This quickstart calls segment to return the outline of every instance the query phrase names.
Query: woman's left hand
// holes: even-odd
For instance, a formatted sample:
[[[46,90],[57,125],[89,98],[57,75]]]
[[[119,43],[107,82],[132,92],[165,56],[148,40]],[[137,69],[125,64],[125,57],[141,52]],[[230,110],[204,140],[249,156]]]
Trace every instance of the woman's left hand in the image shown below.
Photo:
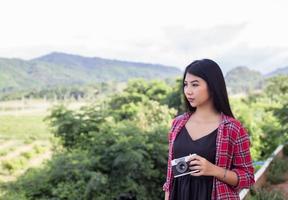
[[[214,170],[216,166],[204,158],[198,155],[194,154],[189,158],[191,159],[190,163],[190,167],[189,167],[191,171],[196,171],[191,173],[192,176],[213,176],[214,174]]]

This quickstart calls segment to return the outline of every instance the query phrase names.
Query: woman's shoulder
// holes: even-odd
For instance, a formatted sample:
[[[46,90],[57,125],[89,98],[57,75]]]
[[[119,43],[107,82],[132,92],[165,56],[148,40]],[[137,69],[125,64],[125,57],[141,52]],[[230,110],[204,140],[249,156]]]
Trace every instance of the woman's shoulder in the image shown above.
[[[225,125],[227,128],[228,129],[235,133],[237,136],[238,137],[244,136],[248,134],[247,130],[243,124],[242,125],[241,121],[236,118],[231,117],[226,115],[224,115],[224,122],[226,122]]]
[[[180,121],[187,120],[191,115],[191,113],[187,112],[184,113],[179,115],[178,114],[175,118],[174,116],[173,123],[174,124],[175,124]]]
[[[224,124],[229,124],[240,128],[241,126],[242,128],[242,123],[237,119],[227,115],[223,114],[222,113],[222,117]]]

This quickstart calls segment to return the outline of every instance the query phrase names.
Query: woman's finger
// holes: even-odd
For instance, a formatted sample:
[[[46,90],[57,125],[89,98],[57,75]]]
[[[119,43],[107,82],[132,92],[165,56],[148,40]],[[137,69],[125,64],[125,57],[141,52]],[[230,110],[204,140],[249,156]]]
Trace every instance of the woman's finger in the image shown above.
[[[203,157],[200,156],[196,154],[192,154],[191,156],[190,154],[190,160],[201,160],[199,161],[203,160]]]
[[[194,170],[192,171],[191,171],[190,175],[195,176],[201,176],[202,174],[201,170]]]
[[[190,161],[189,165],[191,166],[194,165],[200,165],[202,163],[198,160],[194,160]]]
[[[200,170],[202,168],[200,167],[202,166],[197,165],[193,166],[189,167],[189,168],[191,171],[196,170]]]

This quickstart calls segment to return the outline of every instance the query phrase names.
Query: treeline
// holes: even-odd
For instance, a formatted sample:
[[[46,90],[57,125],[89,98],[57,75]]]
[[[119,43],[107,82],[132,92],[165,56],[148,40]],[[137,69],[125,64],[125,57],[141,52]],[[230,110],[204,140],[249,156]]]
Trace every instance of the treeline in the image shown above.
[[[118,93],[122,91],[126,86],[128,82],[119,82],[111,80],[111,81],[97,83],[89,84],[77,84],[65,85],[41,87],[30,89],[11,91],[0,91],[0,101],[18,100],[33,99],[39,99],[51,101],[66,100],[93,100],[98,99],[99,96],[104,97],[114,93]],[[174,78],[167,78],[163,80],[169,87],[173,87],[174,83]]]
[[[102,83],[82,85],[55,86],[51,87],[21,90],[12,92],[4,92],[0,93],[0,101],[18,100],[29,99],[41,99],[50,101],[53,100],[76,100],[86,99],[84,100],[92,99],[96,99],[100,95],[104,96],[112,92],[121,91],[121,87],[118,85],[125,85],[125,83],[121,83],[111,82],[102,82]]]
[[[147,200],[163,199],[162,185],[165,180],[168,148],[167,137],[172,118],[184,111],[181,85],[181,81],[177,80],[173,88],[162,81],[151,81],[135,80],[129,82],[126,88],[121,92],[113,94],[102,101],[82,108],[77,111],[68,110],[65,106],[56,106],[47,119],[54,131],[55,135],[61,143],[52,160],[48,162],[44,168],[30,170],[15,183],[4,185],[8,191],[5,200],[13,199],[26,200],[30,199],[45,200],[51,199],[68,200],[112,200],[128,199]],[[278,144],[287,140],[288,125],[288,112],[287,108],[288,90],[288,76],[270,79],[263,93],[249,96],[243,99],[232,99],[232,108],[235,114],[249,131],[252,143],[251,151],[254,160],[265,159]]]

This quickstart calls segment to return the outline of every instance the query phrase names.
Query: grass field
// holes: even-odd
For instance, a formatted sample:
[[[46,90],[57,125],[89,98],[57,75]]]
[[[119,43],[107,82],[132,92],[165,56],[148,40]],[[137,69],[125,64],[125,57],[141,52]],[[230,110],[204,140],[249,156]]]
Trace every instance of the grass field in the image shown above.
[[[42,140],[46,140],[50,138],[51,136],[47,123],[43,121],[45,117],[45,115],[30,115],[24,114],[26,115],[4,115],[0,116],[0,139],[18,139],[22,140],[29,139]]]
[[[59,102],[49,102],[42,100],[27,100],[25,101],[18,101],[0,102],[0,139],[25,139],[46,140],[53,136],[52,135],[49,130],[48,124],[44,119],[49,113],[49,109],[53,106]],[[68,107],[72,109],[76,109],[85,104],[87,102],[69,102]]]
[[[49,109],[58,102],[51,102],[41,101],[35,100],[28,101],[22,101],[0,102],[0,185],[4,182],[14,181],[26,171],[30,168],[38,167],[42,165],[44,161],[50,159],[53,153],[51,141],[54,139],[53,135],[50,131],[47,121],[44,121],[45,117],[49,114]],[[75,102],[69,105],[68,108],[76,109],[85,104],[85,102]],[[0,191],[0,197],[4,192],[6,191]]]
[[[48,113],[49,106],[44,104],[44,102],[39,102],[33,101],[29,102],[17,101],[13,101],[9,102],[0,102],[0,183],[15,180],[29,168],[39,166],[45,159],[49,159],[52,153],[51,150],[51,144],[50,140],[54,136],[50,133],[48,125],[44,120]]]

